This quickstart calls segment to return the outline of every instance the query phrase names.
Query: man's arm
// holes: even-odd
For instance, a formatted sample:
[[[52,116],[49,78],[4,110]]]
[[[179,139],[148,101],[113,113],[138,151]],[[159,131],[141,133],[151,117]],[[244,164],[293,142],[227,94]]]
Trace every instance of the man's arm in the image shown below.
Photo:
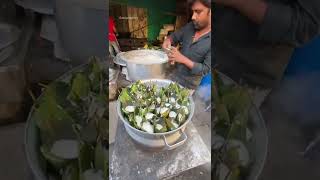
[[[179,30],[174,32],[169,36],[165,40],[162,45],[163,48],[168,48],[169,44],[170,46],[172,45],[176,46],[179,42],[182,42],[184,34],[184,32],[189,24],[188,24],[184,26]]]
[[[246,16],[251,20],[257,24],[261,24],[263,21],[264,17],[266,13],[267,7],[267,3],[263,0],[214,0],[215,3],[230,7],[231,7],[238,10],[240,13]]]
[[[302,0],[292,1],[294,2],[285,4],[280,2],[267,2],[263,0],[215,0],[216,3],[231,7],[238,10],[242,14],[246,16],[254,22],[260,25],[259,39],[265,41],[273,43],[286,43],[295,45],[299,45],[304,43],[311,39],[315,36],[319,34],[320,22],[320,0],[307,0],[309,1]]]
[[[171,43],[175,45],[180,42],[182,42],[185,31],[186,31],[190,28],[191,22],[190,22],[185,25],[179,30],[172,33],[169,37],[171,41]]]
[[[183,55],[175,48],[173,48],[169,54],[169,61],[174,61],[183,64],[188,67],[191,71],[192,74],[200,75],[204,75],[208,73],[211,69],[211,51],[208,51],[206,55],[203,63],[194,62],[187,57]]]
[[[309,0],[307,1],[299,0],[294,2],[289,5],[280,3],[272,2],[268,2],[268,9],[266,13],[264,21],[261,25],[259,35],[259,39],[273,43],[281,42],[291,44],[296,46],[301,45],[305,43],[313,38],[319,34],[320,22],[320,0]]]
[[[192,74],[206,75],[206,74],[210,72],[211,68],[211,60],[212,62],[211,55],[211,51],[208,51],[205,57],[205,59],[203,63],[200,63],[194,62],[194,64],[191,70],[192,70]]]

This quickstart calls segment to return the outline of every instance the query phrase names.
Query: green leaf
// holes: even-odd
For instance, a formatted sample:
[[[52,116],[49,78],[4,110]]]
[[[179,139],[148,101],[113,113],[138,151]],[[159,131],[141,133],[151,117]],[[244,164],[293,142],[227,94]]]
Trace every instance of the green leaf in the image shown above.
[[[78,163],[72,163],[68,166],[67,166],[62,175],[62,180],[79,180],[79,170],[77,164]]]
[[[103,69],[100,64],[101,62],[99,61],[101,60],[96,57],[91,57],[89,61],[89,65],[88,72],[85,74],[88,74],[88,78],[89,78],[91,83],[92,91],[97,93],[100,92],[101,85],[103,84],[105,73],[104,74]]]
[[[235,139],[244,140],[245,142],[246,138],[246,129],[241,126],[240,124],[241,123],[237,121],[233,123],[232,124],[228,135],[228,139]]]
[[[247,126],[248,114],[246,113],[243,113],[239,114],[235,117],[231,126],[230,129],[228,137],[231,139],[237,139],[245,143],[246,143],[247,139]]]
[[[65,98],[67,94],[63,88],[68,89],[68,86],[62,83],[58,82],[49,85],[45,90],[42,97],[38,100],[35,108],[34,117],[37,125],[42,132],[46,132],[47,138],[52,141],[60,138],[67,137],[76,137],[72,132],[72,128],[73,118],[65,108],[63,108],[63,105],[67,104]]]
[[[126,105],[130,104],[133,100],[129,94],[128,90],[129,89],[125,88],[123,89],[122,90],[120,96],[119,94],[119,99],[122,104],[126,106]]]
[[[241,176],[240,177],[241,173],[239,168],[236,168],[232,170],[230,175],[228,176],[228,180],[240,180]]]
[[[174,120],[168,119],[170,118],[165,118],[166,126],[167,124],[168,129],[173,130],[178,128],[173,124],[175,123]]]
[[[136,83],[132,84],[132,85],[130,89],[130,92],[134,93],[135,95],[138,91],[138,87]]]
[[[95,121],[91,121],[83,127],[82,128],[81,133],[80,131],[81,135],[81,139],[85,142],[88,143],[92,143],[96,142],[96,140],[98,136],[98,132],[96,126]]]
[[[79,172],[82,173],[86,171],[87,170],[92,168],[92,164],[94,160],[94,149],[90,144],[82,143],[80,147],[79,158]]]
[[[139,116],[144,117],[148,111],[148,109],[146,108],[141,108],[137,111],[139,111],[139,114],[138,112]]]
[[[218,121],[225,122],[223,123],[230,124],[230,119],[229,114],[227,108],[224,104],[216,104],[216,115],[218,119]]]
[[[228,111],[231,117],[233,117],[238,113],[245,111],[247,111],[250,107],[251,103],[249,95],[244,88],[236,87],[231,91],[232,92],[227,93],[222,96],[223,103],[227,106]]]
[[[85,99],[88,95],[91,88],[90,86],[90,82],[88,77],[83,73],[81,72],[79,72],[75,74],[72,80],[72,85],[71,90],[69,96],[70,99],[76,102],[80,100],[81,100]]]
[[[161,133],[166,132],[168,131],[166,123],[164,119],[162,118],[157,119],[154,123],[154,126],[155,132]],[[160,124],[163,128],[159,130],[155,127],[157,126],[155,125]]]
[[[95,169],[99,169],[103,171],[104,171],[106,165],[108,165],[108,160],[109,162],[108,158],[109,154],[108,156],[108,151],[107,149],[103,147],[101,143],[98,143],[95,149],[95,158],[94,162],[95,166]]]
[[[240,167],[240,161],[239,157],[238,148],[236,147],[231,147],[233,148],[229,148],[226,153],[226,157],[225,161],[227,166],[232,170],[237,168]]]
[[[107,118],[108,117],[105,117],[101,118],[98,122],[98,134],[102,141],[108,141],[109,139],[109,122]]]
[[[179,93],[178,91],[180,98],[181,96],[182,101],[186,101],[189,96],[189,90],[187,89],[182,89]]]

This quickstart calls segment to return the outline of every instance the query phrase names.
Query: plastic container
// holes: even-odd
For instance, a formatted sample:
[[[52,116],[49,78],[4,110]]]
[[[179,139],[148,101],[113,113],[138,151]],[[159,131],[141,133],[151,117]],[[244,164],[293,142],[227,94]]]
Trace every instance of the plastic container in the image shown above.
[[[211,73],[208,74],[203,77],[197,90],[197,94],[203,101],[207,102],[211,101]]]
[[[299,75],[302,74],[314,72],[320,72],[320,36],[319,36],[304,46],[300,48],[296,48],[293,54],[286,71],[285,76]]]

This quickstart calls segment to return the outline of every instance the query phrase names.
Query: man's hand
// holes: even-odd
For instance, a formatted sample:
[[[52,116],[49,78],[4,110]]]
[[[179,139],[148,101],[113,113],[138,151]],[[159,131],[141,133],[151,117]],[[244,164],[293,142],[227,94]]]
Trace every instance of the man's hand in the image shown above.
[[[184,59],[185,56],[181,54],[179,50],[175,47],[172,47],[172,48],[168,55],[170,63],[171,62],[173,61],[174,62],[183,63]]]
[[[167,39],[165,39],[162,45],[162,48],[167,49],[170,47],[171,47],[171,40],[169,36]]]
[[[169,53],[168,55],[169,59],[169,63],[175,62],[183,64],[189,68],[192,69],[194,65],[193,61],[192,61],[182,54],[180,52],[176,47],[172,47],[172,49]]]

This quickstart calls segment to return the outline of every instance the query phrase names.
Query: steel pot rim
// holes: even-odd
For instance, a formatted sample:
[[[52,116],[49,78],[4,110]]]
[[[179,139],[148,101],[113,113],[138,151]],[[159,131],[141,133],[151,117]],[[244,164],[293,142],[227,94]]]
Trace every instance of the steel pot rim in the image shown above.
[[[158,50],[142,49],[140,50],[133,50],[125,52],[121,52],[121,54],[119,54],[119,58],[125,62],[126,62],[126,65],[130,64],[141,65],[147,66],[150,65],[154,65],[165,64],[169,62],[168,57],[166,53],[162,51]],[[133,61],[129,61],[126,57],[125,59],[124,54],[129,52],[133,52],[134,51],[146,51],[153,52],[161,54],[165,56],[165,60],[161,62],[145,63],[140,63]]]

